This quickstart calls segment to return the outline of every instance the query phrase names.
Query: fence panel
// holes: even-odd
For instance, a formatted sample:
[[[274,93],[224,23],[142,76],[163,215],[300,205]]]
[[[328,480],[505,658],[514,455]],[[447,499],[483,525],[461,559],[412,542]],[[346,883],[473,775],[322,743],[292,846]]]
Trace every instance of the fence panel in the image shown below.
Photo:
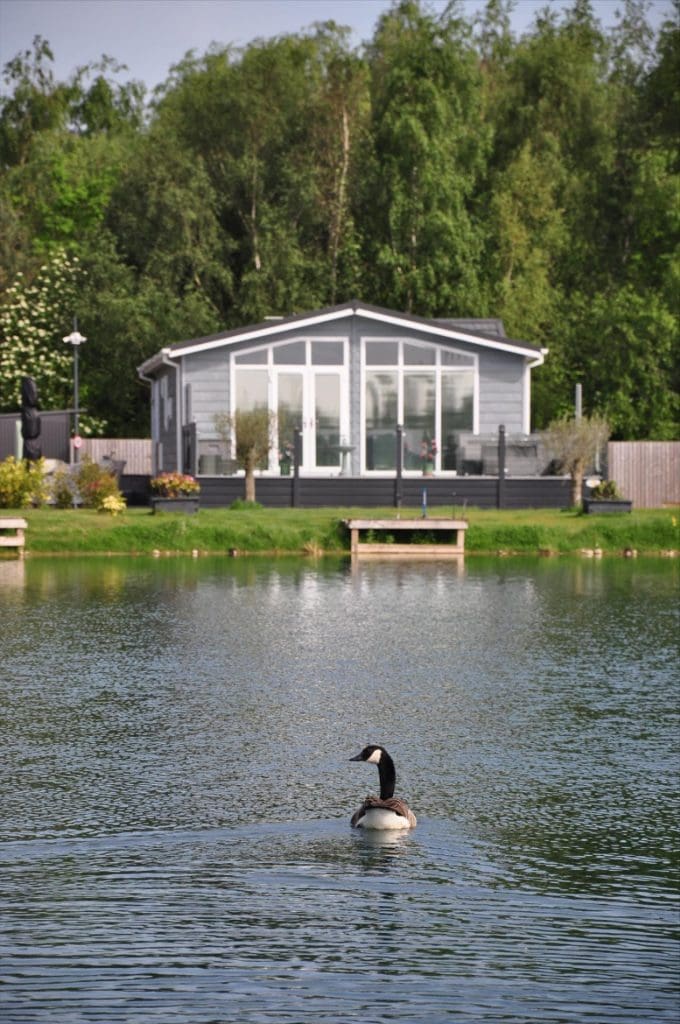
[[[151,447],[152,443],[150,439],[120,439],[84,438],[82,447],[80,451],[82,457],[86,454],[92,461],[101,463],[105,460],[121,461],[125,463],[123,471],[124,475],[151,475]]]
[[[62,410],[57,411],[40,411],[41,427],[39,442],[44,457],[48,459],[56,459],[68,462],[69,452],[69,432],[70,412]],[[16,454],[16,425],[20,423],[20,413],[0,414],[0,461]],[[23,445],[20,437],[19,450],[19,457],[21,457]]]
[[[680,504],[680,442],[637,441],[633,442],[608,442],[608,477],[615,482],[623,497],[632,501],[634,508],[656,508]]]

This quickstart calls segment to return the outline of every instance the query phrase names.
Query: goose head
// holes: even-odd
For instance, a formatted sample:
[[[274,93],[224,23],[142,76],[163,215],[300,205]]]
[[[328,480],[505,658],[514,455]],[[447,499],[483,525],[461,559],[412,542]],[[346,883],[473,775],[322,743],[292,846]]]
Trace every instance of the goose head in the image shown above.
[[[396,780],[396,773],[394,763],[391,757],[384,747],[372,744],[363,748],[361,752],[350,759],[350,761],[359,761],[374,764],[378,767],[380,782],[380,793],[381,799],[389,799],[394,795]]]
[[[364,747],[360,753],[350,758],[349,761],[364,761],[379,765],[383,755],[387,754],[386,750],[382,747],[378,745],[369,745]]]

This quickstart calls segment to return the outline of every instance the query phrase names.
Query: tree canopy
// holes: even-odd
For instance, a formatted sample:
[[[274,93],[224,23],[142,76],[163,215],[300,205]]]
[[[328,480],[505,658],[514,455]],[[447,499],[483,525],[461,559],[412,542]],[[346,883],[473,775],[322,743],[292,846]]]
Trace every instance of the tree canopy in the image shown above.
[[[470,20],[455,1],[440,15],[418,0],[398,0],[382,17],[366,46],[352,47],[348,30],[328,22],[302,33],[257,40],[242,49],[216,45],[203,54],[187,53],[152,97],[109,56],[83,66],[65,82],[55,80],[51,47],[41,37],[4,66],[0,112],[0,411],[15,410],[17,377],[35,371],[45,406],[69,393],[63,342],[75,314],[88,340],[81,353],[81,377],[90,413],[112,436],[149,433],[148,394],[134,367],[165,344],[260,320],[357,298],[424,316],[502,317],[508,334],[550,349],[545,365],[533,373],[534,424],[538,429],[572,410],[575,383],[582,385],[586,413],[606,417],[615,438],[673,438],[680,421],[678,335],[680,204],[680,30],[677,17],[653,33],[646,19],[646,0],[624,0],[617,24],[605,31],[587,0],[576,0],[561,14],[546,8],[520,37],[510,30],[511,0],[488,0],[482,15]]]

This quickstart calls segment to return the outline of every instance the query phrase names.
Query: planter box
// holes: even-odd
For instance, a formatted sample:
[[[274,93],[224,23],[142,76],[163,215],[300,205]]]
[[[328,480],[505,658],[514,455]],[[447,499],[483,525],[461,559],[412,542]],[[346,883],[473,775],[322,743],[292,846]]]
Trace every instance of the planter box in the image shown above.
[[[152,510],[154,514],[168,512],[186,514],[194,514],[198,512],[199,508],[199,497],[186,496],[177,498],[157,497],[151,497]]]
[[[624,499],[584,499],[584,512],[587,514],[603,514],[630,513],[632,510],[632,501]]]

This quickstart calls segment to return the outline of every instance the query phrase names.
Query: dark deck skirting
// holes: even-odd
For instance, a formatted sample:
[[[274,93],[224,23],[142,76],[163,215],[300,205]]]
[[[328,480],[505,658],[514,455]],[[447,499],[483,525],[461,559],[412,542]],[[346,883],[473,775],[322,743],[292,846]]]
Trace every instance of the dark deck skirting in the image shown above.
[[[570,504],[570,480],[560,477],[506,478],[499,496],[499,481],[492,477],[467,477],[445,478],[403,478],[400,483],[402,507],[421,508],[425,489],[428,509],[435,508],[459,509],[464,506],[484,508],[565,508]],[[264,477],[256,477],[256,501],[266,507],[358,507],[362,508],[395,507],[395,479],[391,478],[336,477],[332,478],[294,477]],[[244,498],[244,477],[198,477],[201,485],[200,505],[204,508],[227,507],[235,500]]]

